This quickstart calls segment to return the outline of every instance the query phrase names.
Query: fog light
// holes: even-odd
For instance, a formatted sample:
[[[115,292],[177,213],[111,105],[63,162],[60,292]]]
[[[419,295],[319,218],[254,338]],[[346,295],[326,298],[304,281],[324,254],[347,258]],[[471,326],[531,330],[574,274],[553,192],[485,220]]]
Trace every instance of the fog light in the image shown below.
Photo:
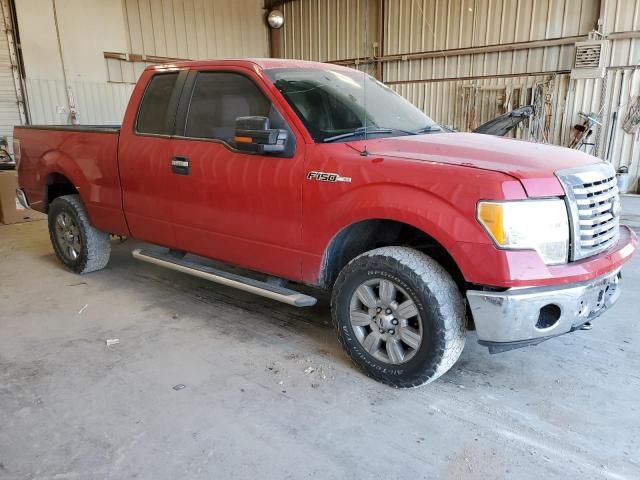
[[[540,309],[539,317],[536,324],[536,328],[541,329],[546,329],[552,327],[557,324],[560,318],[561,314],[561,310],[559,306],[554,304],[548,304]]]

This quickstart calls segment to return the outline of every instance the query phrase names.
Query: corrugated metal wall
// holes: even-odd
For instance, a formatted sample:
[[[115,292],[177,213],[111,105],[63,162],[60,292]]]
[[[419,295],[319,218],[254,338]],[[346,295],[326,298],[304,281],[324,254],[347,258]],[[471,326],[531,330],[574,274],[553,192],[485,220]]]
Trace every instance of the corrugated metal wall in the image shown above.
[[[606,33],[619,32],[631,32],[640,30],[640,2],[636,0],[607,0],[607,5],[605,19],[605,24],[603,28]],[[640,64],[640,38],[632,39],[620,39],[613,42],[610,64],[612,66],[623,66],[636,65]]]
[[[12,150],[12,140],[13,126],[19,124],[23,123],[20,110],[19,97],[16,87],[16,80],[14,76],[14,72],[9,42],[13,40],[10,34],[12,28],[9,17],[6,3],[0,4],[0,136],[7,137],[9,149]]]
[[[240,57],[269,57],[268,29],[264,20],[263,0],[122,0],[122,31],[126,37],[120,43],[128,45],[128,51],[115,53],[135,61],[104,57],[105,52],[95,50],[104,62],[104,72],[100,71],[98,77],[104,75],[106,81],[80,80],[70,76],[67,90],[63,80],[56,78],[27,78],[26,84],[32,123],[69,123],[69,110],[68,91],[79,114],[78,119],[81,124],[117,124],[121,122],[133,85],[145,67],[157,61],[146,57],[165,57],[187,59],[225,58]],[[64,39],[74,22],[64,22],[65,10],[60,9],[59,15],[61,35]],[[74,45],[62,42],[66,68],[73,71],[72,56],[66,54]],[[49,13],[43,12],[45,22],[54,22]],[[98,22],[100,18],[86,18],[87,22]],[[27,73],[31,69],[26,65]]]
[[[569,74],[550,74],[548,75],[525,75],[514,77],[502,77],[467,80],[447,80],[424,83],[415,82],[391,85],[393,89],[427,113],[439,123],[465,131],[472,130],[487,121],[520,106],[532,103],[536,87],[540,87],[543,94],[549,95],[548,102],[552,108],[566,98],[569,85]],[[560,144],[564,143],[563,120],[562,115],[553,115],[548,120],[548,125],[540,125],[545,127],[545,133],[535,130],[535,125],[525,121],[515,133],[516,138]]]
[[[609,137],[614,138],[609,160],[615,165],[630,165],[636,177],[640,175],[638,137],[624,133],[618,124],[612,126],[612,113],[619,108],[618,94],[625,84],[629,84],[623,96],[636,91],[638,73],[608,70],[605,79],[570,80],[569,72],[573,66],[576,40],[582,39],[595,27],[602,12],[604,23],[602,30],[607,33],[640,31],[640,2],[630,0],[578,0],[383,0],[383,52],[376,51],[379,39],[376,0],[299,0],[284,5],[283,57],[297,58],[353,64],[354,58],[382,57],[382,80],[438,121],[465,130],[522,103],[513,99],[516,92],[522,100],[537,85],[544,84],[551,101],[545,105],[551,116],[546,125],[548,141],[567,146],[573,133],[572,126],[582,121],[579,112],[600,113],[604,126],[593,135],[596,144],[594,152],[604,158]],[[640,64],[640,38],[622,38],[610,40],[610,66],[627,66]],[[472,51],[456,52],[455,49],[474,49],[511,44],[508,51]],[[516,136],[537,139],[526,126]],[[516,42],[546,42],[525,45],[511,45]],[[476,96],[470,113],[470,91]],[[369,41],[365,44],[365,31]]]
[[[374,53],[372,45],[376,35],[376,0],[304,0],[287,3],[282,7],[286,19],[282,39],[283,52],[285,57],[325,62],[342,59],[353,59],[373,55]],[[370,47],[367,53],[365,38]]]
[[[614,40],[612,45],[610,64],[613,68],[608,70],[605,82],[605,92],[602,99],[603,109],[602,115],[604,126],[600,141],[599,156],[608,160],[617,166],[623,165],[629,167],[629,172],[634,179],[640,179],[640,131],[633,134],[628,134],[621,128],[622,123],[634,96],[640,95],[640,38]],[[605,28],[605,32],[623,32],[640,31],[640,1],[608,0]],[[632,68],[620,68],[626,66],[632,66]],[[640,181],[637,189],[640,193]]]
[[[586,35],[596,24],[600,7],[595,0],[386,0],[384,22],[384,50],[379,56],[412,54],[426,52]],[[378,37],[376,15],[377,4],[376,0],[299,0],[284,5],[285,23],[283,30],[283,57],[322,61],[337,61],[365,57],[373,54]],[[573,45],[565,45],[515,51],[452,56],[423,60],[402,60],[385,63],[385,81],[426,79],[552,71],[572,68]],[[365,34],[369,39],[369,52],[365,46]]]
[[[602,129],[598,153],[600,157],[610,161],[616,167],[627,166],[632,177],[640,178],[640,135],[637,131],[634,135],[625,132],[622,127],[624,119],[635,96],[640,95],[640,68],[623,68],[613,69],[608,72],[606,79],[606,93],[604,101],[604,128]]]
[[[152,64],[151,62],[137,61],[128,61],[112,58],[106,58],[105,60],[107,65],[108,81],[110,82],[135,84],[137,80],[147,66]]]
[[[263,0],[124,0],[125,11],[130,47],[130,52],[147,55],[188,59],[195,59],[241,57],[265,57],[269,56],[268,45],[268,31],[265,26]]]
[[[586,35],[595,26],[598,16],[598,2],[591,0],[461,0],[392,0],[386,2],[385,41],[384,49],[386,55],[445,50]],[[513,51],[449,56],[442,58],[388,62],[385,66],[385,81],[444,78],[490,75],[523,74],[533,72],[554,71],[572,68],[573,46],[566,45]]]
[[[284,11],[286,20],[283,32],[284,57],[326,61],[340,61],[376,55],[384,57],[398,56],[383,63],[383,80],[440,122],[465,129],[461,101],[463,87],[476,85],[481,92],[492,86],[504,85],[506,89],[529,88],[542,78],[555,78],[554,111],[562,113],[568,86],[567,72],[572,68],[574,51],[573,43],[510,51],[453,55],[449,53],[432,58],[410,59],[413,54],[569,37],[585,36],[596,24],[599,14],[599,3],[594,0],[385,0],[384,5],[383,40],[384,52],[376,52],[375,44],[379,42],[377,24],[377,2],[373,0],[300,0],[285,4]],[[502,113],[499,108],[486,107],[476,120],[488,120],[493,113]],[[559,129],[562,123],[554,119],[554,140],[559,143],[563,137]],[[369,49],[364,43],[365,34],[369,40]],[[368,24],[364,12],[368,12]]]
[[[94,125],[105,124],[115,125],[121,123],[133,88],[132,84],[118,84],[102,82],[72,81],[71,86],[72,97],[78,112],[78,120],[80,124],[90,124]],[[64,81],[60,80],[26,79],[26,86],[29,97],[29,107],[32,124],[68,124],[69,113]]]
[[[283,57],[345,63],[382,76],[383,80],[440,122],[465,130],[531,98],[531,92],[542,84],[550,99],[545,106],[550,113],[545,135],[550,142],[566,145],[570,140],[573,125],[580,122],[579,112],[600,114],[603,125],[594,136],[596,153],[618,165],[630,165],[634,174],[639,173],[638,135],[628,135],[612,119],[623,115],[628,97],[637,93],[638,73],[628,67],[640,63],[640,38],[629,38],[628,32],[640,32],[640,2],[632,0],[382,0],[384,19],[379,23],[378,0],[296,0],[282,5],[286,21],[281,33]],[[105,58],[106,83],[71,81],[71,89],[82,123],[119,123],[132,86],[150,57],[185,58],[189,59],[249,56],[268,56],[268,30],[264,21],[263,0],[120,0],[128,52],[118,52],[128,59]],[[611,36],[609,65],[626,69],[609,68],[604,79],[570,80],[568,74],[573,65],[574,43],[595,27],[601,15],[604,22],[600,29]],[[65,123],[69,112],[57,113],[68,106],[64,87],[59,80],[29,79],[27,85],[33,122]],[[524,128],[516,134],[523,138],[541,139]],[[384,59],[377,71],[374,58]]]

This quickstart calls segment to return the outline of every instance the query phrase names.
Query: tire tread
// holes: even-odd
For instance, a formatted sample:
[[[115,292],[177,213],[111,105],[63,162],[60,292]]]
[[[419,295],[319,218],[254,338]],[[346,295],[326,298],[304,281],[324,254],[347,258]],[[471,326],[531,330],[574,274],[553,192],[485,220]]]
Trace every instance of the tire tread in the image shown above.
[[[62,208],[62,204],[71,209],[74,213],[83,237],[86,248],[86,254],[78,264],[74,266],[68,265],[60,251],[54,236],[54,230],[50,224],[49,229],[50,239],[56,253],[59,258],[67,267],[80,274],[88,273],[102,269],[108,264],[110,258],[111,248],[111,243],[109,234],[98,229],[92,226],[79,195],[73,194],[58,197],[52,202],[49,212]]]
[[[372,369],[365,369],[366,375],[397,388],[411,388],[427,384],[437,379],[454,365],[464,348],[466,335],[466,311],[462,295],[453,279],[443,266],[427,255],[409,247],[394,246],[378,248],[364,253],[350,261],[340,274],[333,288],[332,303],[332,318],[340,342],[356,365],[363,369],[340,334],[340,328],[337,316],[337,303],[336,292],[340,291],[350,271],[357,264],[366,259],[377,257],[384,262],[393,263],[398,262],[418,278],[423,287],[422,293],[434,300],[429,307],[436,309],[440,322],[435,322],[433,327],[440,327],[433,331],[437,339],[440,356],[435,366],[410,379],[405,379],[386,376]]]

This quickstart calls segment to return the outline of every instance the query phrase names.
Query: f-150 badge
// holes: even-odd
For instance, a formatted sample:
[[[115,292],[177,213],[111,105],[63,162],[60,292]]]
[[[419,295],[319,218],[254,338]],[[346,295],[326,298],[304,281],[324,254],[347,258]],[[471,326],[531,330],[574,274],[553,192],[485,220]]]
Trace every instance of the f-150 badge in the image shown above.
[[[351,183],[351,177],[343,177],[335,173],[331,173],[314,171],[310,171],[307,175],[307,180],[313,180],[327,182],[342,182]]]

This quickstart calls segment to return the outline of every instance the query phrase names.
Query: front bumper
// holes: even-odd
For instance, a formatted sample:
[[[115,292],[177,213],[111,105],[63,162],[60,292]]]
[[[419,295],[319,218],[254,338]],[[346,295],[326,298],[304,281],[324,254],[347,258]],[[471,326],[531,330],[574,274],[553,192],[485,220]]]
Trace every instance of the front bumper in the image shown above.
[[[619,283],[621,276],[620,269],[591,280],[573,284],[537,287],[510,288],[504,291],[487,291],[471,290],[466,293],[475,324],[479,343],[488,346],[491,353],[496,353],[538,343],[553,337],[573,331],[604,313],[618,300],[620,293]]]

